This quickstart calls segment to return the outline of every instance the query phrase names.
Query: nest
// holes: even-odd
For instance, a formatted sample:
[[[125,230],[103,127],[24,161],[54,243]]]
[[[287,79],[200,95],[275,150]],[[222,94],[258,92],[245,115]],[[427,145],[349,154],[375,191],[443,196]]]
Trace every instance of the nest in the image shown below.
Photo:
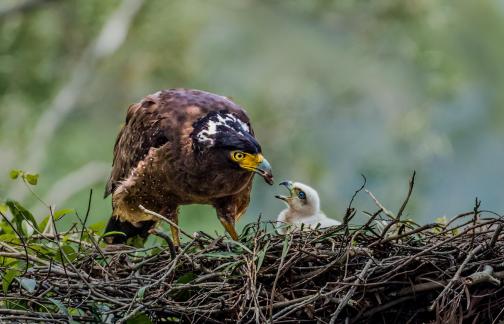
[[[396,215],[389,211],[372,195],[378,210],[369,214],[369,221],[359,226],[349,226],[356,211],[350,204],[342,226],[323,230],[301,231],[278,236],[269,225],[259,221],[246,227],[238,242],[200,232],[195,235],[187,235],[190,240],[179,249],[174,248],[168,236],[159,230],[153,232],[165,240],[166,244],[149,248],[134,248],[125,246],[105,247],[91,230],[85,228],[49,235],[34,235],[19,245],[2,242],[0,256],[24,260],[25,268],[5,290],[0,315],[3,321],[80,322],[187,322],[300,323],[307,322],[338,323],[497,323],[504,310],[504,242],[501,235],[504,219],[497,214],[481,210],[478,200],[472,210],[454,217],[450,220],[421,226],[402,217],[413,186],[412,180],[408,197]],[[41,242],[53,249],[52,255],[33,248]],[[74,247],[75,255],[63,248],[63,240]],[[9,265],[0,267],[4,279],[9,270]]]

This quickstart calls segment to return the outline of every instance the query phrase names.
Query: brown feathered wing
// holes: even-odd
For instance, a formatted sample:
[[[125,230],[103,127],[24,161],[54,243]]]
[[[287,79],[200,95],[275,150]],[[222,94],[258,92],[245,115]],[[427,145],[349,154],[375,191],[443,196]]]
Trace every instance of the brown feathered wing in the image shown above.
[[[119,133],[115,143],[114,150],[113,166],[110,177],[106,185],[105,197],[113,193],[121,181],[127,178],[129,174],[146,156],[151,148],[159,148],[168,142],[168,139],[163,128],[161,126],[162,118],[154,111],[148,111],[142,108],[141,104],[134,104],[129,107],[125,124]]]

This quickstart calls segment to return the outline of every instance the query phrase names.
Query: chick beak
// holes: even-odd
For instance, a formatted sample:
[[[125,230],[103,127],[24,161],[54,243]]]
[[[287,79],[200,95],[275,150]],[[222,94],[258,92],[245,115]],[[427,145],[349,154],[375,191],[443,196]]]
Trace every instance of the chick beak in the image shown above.
[[[288,203],[292,198],[293,196],[293,185],[292,181],[286,181],[282,182],[278,185],[285,186],[289,191],[290,196],[289,197],[280,195],[275,195],[275,198],[282,200]]]
[[[262,159],[258,166],[256,167],[255,172],[257,173],[264,178],[265,182],[269,184],[269,185],[273,185],[273,177],[271,165],[269,163],[265,158],[262,158]]]

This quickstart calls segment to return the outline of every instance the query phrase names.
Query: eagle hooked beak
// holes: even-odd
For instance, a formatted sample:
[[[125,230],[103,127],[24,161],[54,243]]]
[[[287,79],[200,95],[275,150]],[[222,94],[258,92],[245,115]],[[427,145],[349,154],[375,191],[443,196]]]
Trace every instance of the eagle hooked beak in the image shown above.
[[[270,185],[273,185],[273,177],[271,165],[269,163],[261,154],[258,155],[260,161],[256,168],[253,171],[263,177],[266,182]]]
[[[262,154],[244,154],[243,156],[238,162],[240,167],[249,171],[254,172],[260,175],[269,185],[273,185],[273,178],[271,165],[269,163]]]
[[[292,181],[286,181],[282,182],[278,185],[285,186],[289,191],[290,196],[288,197],[280,195],[275,195],[276,198],[284,201],[288,203],[293,197],[294,193],[294,186]]]

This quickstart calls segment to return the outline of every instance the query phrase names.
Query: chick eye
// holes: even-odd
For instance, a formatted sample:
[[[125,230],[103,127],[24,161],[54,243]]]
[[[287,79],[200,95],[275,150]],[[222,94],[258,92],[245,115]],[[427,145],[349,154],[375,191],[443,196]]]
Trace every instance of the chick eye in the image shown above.
[[[306,195],[305,192],[301,191],[299,191],[298,194],[298,198],[303,200],[306,199]]]
[[[233,159],[237,161],[241,160],[245,157],[244,153],[240,152],[234,152],[233,155]]]

